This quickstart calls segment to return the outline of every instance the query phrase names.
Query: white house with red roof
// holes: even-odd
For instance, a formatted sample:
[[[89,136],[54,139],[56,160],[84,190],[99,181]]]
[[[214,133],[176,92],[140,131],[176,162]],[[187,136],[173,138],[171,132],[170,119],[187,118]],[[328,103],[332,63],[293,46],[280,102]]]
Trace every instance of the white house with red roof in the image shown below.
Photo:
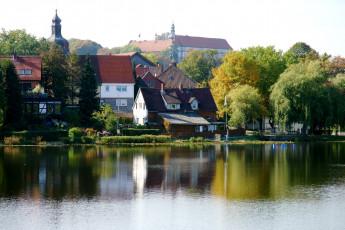
[[[100,104],[110,104],[114,111],[121,116],[125,116],[132,117],[132,108],[134,101],[134,87],[135,83],[130,56],[104,55],[89,55],[90,61],[92,66],[95,73],[98,84],[98,96],[100,100]],[[85,54],[80,56],[81,61],[81,65],[84,65],[86,58]]]
[[[175,35],[175,27],[172,23],[171,31],[171,35],[169,40],[150,40],[138,41],[132,40],[129,44],[136,46],[140,48],[142,52],[147,53],[159,53],[167,49],[172,48],[176,55],[176,61],[178,62],[182,61],[183,58],[188,55],[190,49],[203,50],[210,49],[218,51],[220,57],[224,56],[227,52],[233,50],[226,40],[221,38],[214,38],[198,37],[185,35]]]

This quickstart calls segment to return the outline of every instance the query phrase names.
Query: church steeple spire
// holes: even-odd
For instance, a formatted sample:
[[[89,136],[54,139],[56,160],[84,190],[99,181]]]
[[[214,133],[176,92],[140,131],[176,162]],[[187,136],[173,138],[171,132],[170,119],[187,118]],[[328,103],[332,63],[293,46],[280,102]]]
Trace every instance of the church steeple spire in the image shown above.
[[[51,29],[52,27],[52,32],[51,36],[48,40],[48,41],[53,42],[63,47],[64,52],[65,54],[69,53],[69,44],[67,40],[62,37],[61,30],[61,20],[58,16],[57,14],[57,10],[56,8],[55,15],[52,20],[52,24]]]
[[[174,40],[175,40],[175,26],[173,21],[171,28],[171,39]]]

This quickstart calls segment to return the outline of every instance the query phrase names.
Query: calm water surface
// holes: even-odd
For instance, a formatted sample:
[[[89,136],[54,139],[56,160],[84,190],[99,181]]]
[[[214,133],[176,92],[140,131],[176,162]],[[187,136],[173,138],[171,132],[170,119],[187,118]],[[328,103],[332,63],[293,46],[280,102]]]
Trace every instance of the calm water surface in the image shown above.
[[[0,148],[0,229],[74,229],[259,229],[345,229],[345,143],[303,143],[305,144],[269,145],[241,145],[229,146],[223,145],[171,147],[162,146],[134,147],[26,147]]]

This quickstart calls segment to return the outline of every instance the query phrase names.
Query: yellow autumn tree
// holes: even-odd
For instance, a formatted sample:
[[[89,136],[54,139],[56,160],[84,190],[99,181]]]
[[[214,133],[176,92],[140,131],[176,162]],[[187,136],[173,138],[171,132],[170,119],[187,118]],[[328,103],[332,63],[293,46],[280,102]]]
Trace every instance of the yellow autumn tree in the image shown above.
[[[224,116],[225,110],[224,99],[225,101],[225,94],[226,96],[233,87],[240,85],[246,85],[255,86],[255,85],[259,79],[259,70],[253,58],[238,51],[233,51],[226,54],[223,58],[223,64],[218,67],[219,68],[212,69],[212,72],[215,77],[210,81],[210,87],[215,101],[218,108],[218,113],[220,116]]]

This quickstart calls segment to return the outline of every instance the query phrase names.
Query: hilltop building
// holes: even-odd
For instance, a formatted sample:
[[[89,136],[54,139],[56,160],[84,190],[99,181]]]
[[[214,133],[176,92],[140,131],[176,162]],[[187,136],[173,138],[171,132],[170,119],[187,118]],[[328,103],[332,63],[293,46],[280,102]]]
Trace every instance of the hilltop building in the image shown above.
[[[159,53],[168,49],[171,49],[171,59],[172,59],[178,62],[182,61],[183,57],[188,56],[189,51],[187,51],[191,49],[202,50],[210,49],[217,50],[221,57],[225,55],[229,51],[233,50],[232,48],[225,39],[218,38],[214,38],[198,37],[185,35],[175,35],[175,26],[176,25],[172,24],[170,36],[168,40],[150,40],[138,41],[132,40],[129,44],[139,47],[143,53]]]
[[[69,45],[68,41],[64,38],[62,37],[61,30],[61,20],[58,16],[57,14],[57,10],[56,9],[56,13],[52,20],[52,33],[50,38],[48,38],[48,41],[53,42],[56,44],[60,45],[63,49],[64,53],[67,54],[69,53]]]

